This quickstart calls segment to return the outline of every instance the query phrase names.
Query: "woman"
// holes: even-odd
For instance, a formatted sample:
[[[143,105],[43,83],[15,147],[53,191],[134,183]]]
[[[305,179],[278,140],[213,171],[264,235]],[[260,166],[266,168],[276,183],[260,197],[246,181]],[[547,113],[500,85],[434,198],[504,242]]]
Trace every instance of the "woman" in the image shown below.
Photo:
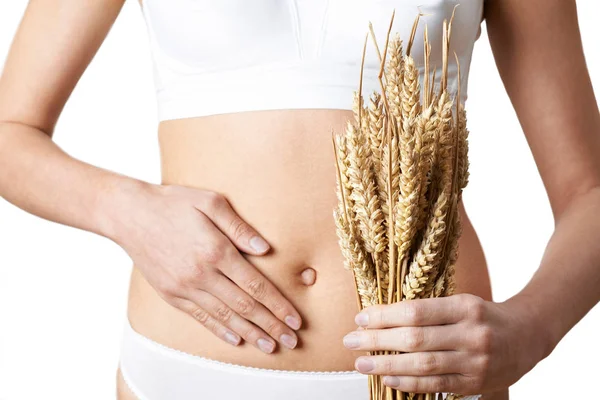
[[[352,91],[357,88],[361,46],[367,21],[372,21],[380,42],[395,7],[394,28],[406,39],[419,4],[439,58],[441,20],[449,17],[456,2],[448,0],[405,1],[329,1],[257,0],[253,1],[145,0],[141,4],[151,42],[159,109],[162,185],[153,185],[89,165],[64,153],[50,140],[62,107],[119,13],[124,0],[51,0],[30,2],[10,50],[0,82],[0,194],[10,202],[38,216],[103,235],[124,248],[133,260],[126,329],[117,381],[119,399],[300,399],[317,398],[367,400],[366,373],[389,375],[386,384],[408,392],[457,392],[494,400],[508,398],[507,387],[537,365],[598,300],[599,273],[593,262],[600,256],[598,247],[573,245],[600,227],[600,170],[599,115],[582,52],[574,3],[555,0],[469,0],[457,9],[451,44],[461,62],[464,96],[472,47],[484,16],[499,70],[526,134],[547,189],[557,224],[540,269],[523,291],[502,303],[493,302],[483,252],[461,203],[463,230],[457,274],[457,295],[368,308],[357,316],[352,276],[344,271],[333,222],[335,175],[329,129],[341,131],[351,112]],[[376,88],[377,57],[372,51],[366,60],[365,94]],[[365,351],[381,349],[408,352],[391,356],[365,356]],[[554,296],[565,284],[580,296],[569,298]],[[417,60],[422,52],[422,24],[412,52]],[[457,89],[456,69],[450,69],[449,86]]]

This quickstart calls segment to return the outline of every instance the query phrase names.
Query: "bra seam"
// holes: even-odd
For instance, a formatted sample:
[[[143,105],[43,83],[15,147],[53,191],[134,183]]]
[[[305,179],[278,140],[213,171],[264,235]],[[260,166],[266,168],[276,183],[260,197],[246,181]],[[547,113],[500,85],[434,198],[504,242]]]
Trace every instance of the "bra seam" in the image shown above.
[[[157,59],[161,57],[160,48],[156,38],[152,19],[147,8],[149,0],[143,0],[143,4],[140,4],[143,18],[145,23],[146,30],[148,37],[148,42],[150,55],[152,62],[153,78],[156,85],[156,92],[160,92],[166,89],[160,66],[164,63],[160,60]]]
[[[316,59],[322,56],[322,49],[325,38],[328,22],[329,16],[330,0],[326,0],[325,8],[322,21],[319,35],[319,39],[316,48]]]
[[[298,6],[297,5],[296,0],[288,0],[288,8],[291,14],[293,24],[293,28],[296,45],[296,49],[297,55],[301,61],[304,59],[303,48],[302,44],[300,26]]]

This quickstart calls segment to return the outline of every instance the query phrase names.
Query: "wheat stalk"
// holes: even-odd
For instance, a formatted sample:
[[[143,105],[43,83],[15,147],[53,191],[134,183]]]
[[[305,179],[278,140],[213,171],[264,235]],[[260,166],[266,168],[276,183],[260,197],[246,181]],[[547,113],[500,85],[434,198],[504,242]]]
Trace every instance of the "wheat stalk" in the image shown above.
[[[436,68],[430,71],[431,48],[426,27],[424,31],[424,64],[422,83],[420,70],[410,54],[421,14],[417,14],[405,52],[399,34],[390,35],[396,10],[393,11],[382,53],[379,49],[371,23],[369,28],[380,62],[379,81],[382,93],[371,92],[368,105],[363,102],[362,84],[367,38],[364,44],[359,89],[354,92],[352,120],[348,121],[343,134],[332,134],[336,162],[338,207],[333,212],[339,244],[344,258],[344,269],[352,271],[359,309],[373,305],[426,297],[448,296],[455,292],[454,275],[459,250],[458,242],[462,229],[458,204],[468,181],[468,173],[466,112],[460,101],[460,69],[457,58],[458,90],[454,97],[448,90],[448,59],[453,13],[450,22],[443,21],[441,85],[436,85]],[[370,398],[381,400],[441,400],[441,394],[429,393],[424,394],[404,393],[384,386],[379,375],[369,375]],[[460,395],[448,394],[447,399],[459,399]]]

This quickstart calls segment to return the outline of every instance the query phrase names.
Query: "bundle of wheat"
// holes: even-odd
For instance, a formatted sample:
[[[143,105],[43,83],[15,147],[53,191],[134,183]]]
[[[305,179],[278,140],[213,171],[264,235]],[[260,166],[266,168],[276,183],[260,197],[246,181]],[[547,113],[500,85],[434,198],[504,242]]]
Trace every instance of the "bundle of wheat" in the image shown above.
[[[455,54],[458,72],[457,92],[453,94],[447,92],[448,55],[454,11],[449,22],[444,19],[440,86],[434,89],[436,69],[429,70],[431,49],[426,26],[424,30],[424,71],[423,78],[410,54],[421,14],[417,16],[405,52],[399,34],[390,37],[395,11],[393,12],[382,56],[379,50],[372,25],[365,39],[359,87],[354,93],[354,116],[343,133],[331,132],[336,163],[338,205],[333,214],[336,224],[340,247],[344,256],[344,268],[353,273],[359,310],[367,306],[428,297],[450,296],[455,291],[454,271],[458,253],[458,239],[461,234],[461,223],[457,205],[468,180],[468,135],[464,105],[460,101],[460,68]],[[379,77],[381,93],[374,91],[370,96],[368,105],[364,105],[362,87],[365,52],[369,34],[373,40],[381,61]],[[381,376],[369,375],[370,398],[381,400],[442,400],[442,393],[415,394],[403,392],[383,386]],[[459,400],[462,395],[448,394],[446,400]],[[395,354],[388,351],[369,354]]]

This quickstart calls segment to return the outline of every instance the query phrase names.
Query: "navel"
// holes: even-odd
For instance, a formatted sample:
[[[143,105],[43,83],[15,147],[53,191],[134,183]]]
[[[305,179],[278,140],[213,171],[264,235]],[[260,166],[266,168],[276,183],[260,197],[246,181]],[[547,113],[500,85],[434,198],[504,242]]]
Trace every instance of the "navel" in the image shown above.
[[[301,272],[301,277],[302,283],[308,286],[310,286],[314,284],[316,280],[316,271],[312,268],[308,267]]]

